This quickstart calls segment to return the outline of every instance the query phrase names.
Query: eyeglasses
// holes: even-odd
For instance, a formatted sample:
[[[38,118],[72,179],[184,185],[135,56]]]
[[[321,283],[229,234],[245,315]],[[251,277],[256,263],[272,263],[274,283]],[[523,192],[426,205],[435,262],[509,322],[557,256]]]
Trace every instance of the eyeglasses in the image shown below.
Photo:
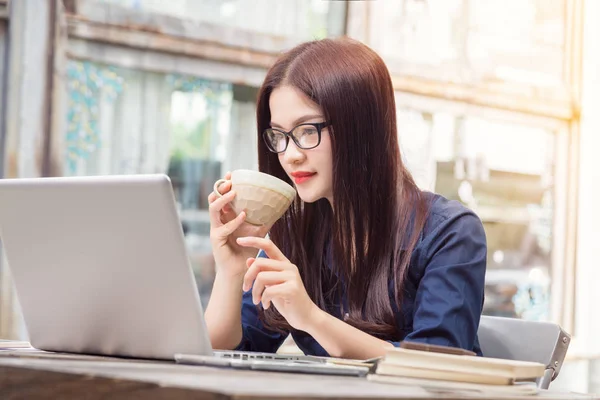
[[[275,128],[268,128],[263,133],[263,138],[269,150],[275,153],[281,153],[287,150],[290,138],[292,139],[297,147],[306,150],[314,148],[320,144],[321,138],[321,130],[331,124],[327,122],[323,122],[321,123],[304,123],[297,126],[288,132]]]

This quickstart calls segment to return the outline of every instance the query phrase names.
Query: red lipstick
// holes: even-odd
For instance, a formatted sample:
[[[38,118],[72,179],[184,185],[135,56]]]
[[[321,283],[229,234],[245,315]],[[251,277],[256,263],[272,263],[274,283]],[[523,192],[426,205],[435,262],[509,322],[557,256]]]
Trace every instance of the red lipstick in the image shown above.
[[[296,184],[300,184],[305,182],[315,175],[317,174],[313,172],[300,171],[299,171],[289,174],[293,177]]]

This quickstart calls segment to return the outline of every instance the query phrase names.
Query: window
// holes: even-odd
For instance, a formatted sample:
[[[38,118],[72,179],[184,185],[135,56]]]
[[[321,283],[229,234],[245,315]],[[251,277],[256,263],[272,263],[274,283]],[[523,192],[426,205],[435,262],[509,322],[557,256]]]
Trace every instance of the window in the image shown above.
[[[566,207],[576,205],[577,175],[570,172],[577,163],[577,106],[581,42],[581,2],[531,0],[499,2],[492,0],[400,0],[370,2],[350,8],[350,29],[382,55],[392,74],[399,109],[398,124],[403,157],[419,186],[465,203],[481,217],[488,239],[488,267],[484,313],[538,320],[554,320],[571,329],[574,283],[576,213]],[[352,9],[364,12],[366,25],[357,22]]]
[[[562,85],[565,44],[565,0],[510,0],[506,1],[486,0],[399,0],[373,2],[371,31],[372,45],[388,62],[392,70],[419,75],[425,74],[443,80],[498,83],[509,82],[527,86],[556,87]]]
[[[552,262],[554,203],[554,151],[556,138],[554,132],[545,129],[471,116],[454,115],[442,111],[430,114],[401,108],[398,114],[399,133],[403,158],[420,186],[462,203],[476,212],[482,220],[487,237],[488,252],[484,314],[538,320],[550,320],[550,285],[552,277]]]
[[[343,34],[345,15],[345,2],[316,0],[289,0],[283,1],[261,0],[207,0],[197,1],[175,0],[88,0],[86,2],[112,4],[142,12],[167,15],[173,17],[184,19],[189,19],[276,36],[292,37],[300,41],[339,35]]]
[[[110,65],[70,60],[67,68],[68,106],[64,175],[90,175],[156,173],[168,173],[172,182],[193,269],[196,276],[203,302],[207,302],[214,274],[214,263],[208,237],[210,228],[207,199],[214,182],[222,176],[224,166],[231,164],[230,155],[240,153],[229,152],[227,146],[238,146],[234,139],[252,147],[254,136],[251,131],[243,131],[245,137],[227,138],[231,129],[248,120],[248,113],[254,114],[254,106],[248,107],[247,99],[234,98],[233,85],[180,74],[163,74],[115,67]],[[237,165],[243,166],[254,162],[253,157],[247,155],[236,160]],[[255,149],[245,148],[245,153],[256,154]],[[236,92],[245,92],[238,88]]]

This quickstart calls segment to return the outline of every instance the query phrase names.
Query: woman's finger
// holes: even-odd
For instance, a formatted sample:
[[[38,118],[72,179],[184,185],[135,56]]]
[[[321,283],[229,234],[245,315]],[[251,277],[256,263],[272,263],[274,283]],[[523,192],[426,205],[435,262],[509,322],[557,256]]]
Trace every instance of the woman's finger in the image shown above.
[[[263,271],[284,271],[289,269],[287,263],[278,260],[274,260],[262,257],[257,257],[254,261],[249,267],[244,277],[243,284],[243,290],[245,291],[249,290],[252,286],[258,274]]]
[[[291,283],[287,280],[286,282],[279,284],[267,287],[262,293],[261,298],[262,305],[265,310],[269,308],[273,300],[277,298],[283,297],[289,292]]]
[[[254,282],[252,290],[252,298],[254,304],[258,304],[261,302],[261,298],[262,294],[266,287],[280,284],[287,281],[290,278],[286,272],[278,271],[261,271],[257,276]]]
[[[278,260],[283,261],[289,261],[284,255],[278,247],[269,239],[258,237],[247,236],[249,237],[241,237],[236,240],[238,244],[243,247],[252,247],[264,251],[270,259]]]
[[[235,219],[239,214],[237,214],[231,209],[230,204],[226,204],[220,212],[220,220],[221,220],[223,224],[225,224]]]
[[[217,199],[217,195],[216,195],[213,190],[213,192],[210,193],[208,197],[208,204],[210,204],[216,200]]]
[[[235,191],[231,191],[223,196],[217,199],[209,205],[209,213],[211,225],[214,227],[219,227],[223,224],[220,218],[223,207],[234,199],[236,194]]]
[[[218,186],[219,194],[224,195],[230,191],[232,187],[232,184],[230,180],[227,180]],[[209,194],[208,198],[209,204],[210,204],[219,198],[221,196],[217,196],[217,195],[214,191]],[[224,178],[227,179],[229,178]]]
[[[242,225],[246,218],[246,213],[243,211],[232,220],[226,223],[219,228],[219,236],[224,237],[231,235],[235,231]]]

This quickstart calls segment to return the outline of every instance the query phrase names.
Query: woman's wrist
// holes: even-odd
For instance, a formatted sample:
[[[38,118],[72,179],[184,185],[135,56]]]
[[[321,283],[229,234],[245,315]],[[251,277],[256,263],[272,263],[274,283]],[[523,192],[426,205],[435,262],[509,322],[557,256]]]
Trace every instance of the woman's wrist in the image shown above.
[[[215,279],[219,278],[224,279],[230,281],[234,281],[237,283],[243,281],[243,278],[247,270],[246,262],[247,258],[243,257],[231,257],[225,262],[218,262],[215,259]]]
[[[305,325],[301,330],[308,333],[314,337],[314,332],[317,332],[321,330],[327,319],[330,315],[315,304],[311,302],[311,308],[308,314]]]
[[[217,268],[213,285],[217,285],[221,287],[234,288],[242,293],[242,287],[244,276],[244,272],[234,272],[224,271]]]

